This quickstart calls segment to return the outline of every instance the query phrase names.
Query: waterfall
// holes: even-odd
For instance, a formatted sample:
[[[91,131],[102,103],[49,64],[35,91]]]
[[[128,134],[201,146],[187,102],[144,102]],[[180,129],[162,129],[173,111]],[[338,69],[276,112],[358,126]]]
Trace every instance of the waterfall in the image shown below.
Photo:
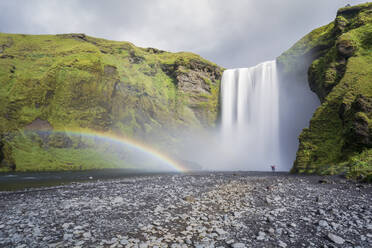
[[[287,171],[291,168],[295,160],[298,147],[298,137],[303,128],[307,127],[311,117],[320,103],[318,98],[310,89],[305,75],[290,77],[285,77],[277,70],[275,61],[268,61],[253,67],[225,70],[222,77],[220,93],[221,126],[218,130],[212,129],[187,135],[188,142],[182,142],[185,157],[190,158],[209,170],[227,170],[266,171],[271,170],[270,165],[276,164],[278,170]]]
[[[240,169],[249,170],[260,168],[264,170],[273,164],[279,165],[280,161],[279,136],[279,91],[278,80],[275,61],[269,61],[250,68],[231,69],[224,71],[221,84],[221,89],[222,139],[227,148],[228,152],[248,154],[245,156],[237,156],[244,157],[244,161],[239,161],[240,165]]]

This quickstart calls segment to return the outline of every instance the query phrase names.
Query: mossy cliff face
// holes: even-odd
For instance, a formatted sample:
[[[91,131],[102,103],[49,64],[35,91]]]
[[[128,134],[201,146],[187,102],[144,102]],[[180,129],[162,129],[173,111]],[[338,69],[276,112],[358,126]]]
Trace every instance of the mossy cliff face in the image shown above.
[[[219,88],[223,69],[193,53],[171,53],[151,48],[139,48],[127,42],[118,42],[90,37],[83,34],[49,35],[17,35],[0,33],[0,153],[1,167],[22,170],[24,165],[29,170],[52,167],[53,160],[40,165],[38,155],[45,152],[45,147],[56,149],[65,149],[68,156],[83,150],[74,137],[63,137],[63,133],[46,139],[31,137],[24,132],[39,129],[44,131],[80,129],[114,133],[118,135],[133,137],[146,143],[153,139],[160,145],[170,145],[177,141],[175,135],[177,130],[186,130],[213,126],[217,117]],[[78,166],[84,161],[79,161],[68,168]],[[26,156],[30,157],[28,163],[24,161]],[[93,167],[105,167],[100,164]]]
[[[315,112],[310,122],[309,128],[305,128],[299,138],[300,144],[292,171],[302,173],[311,173],[332,174],[346,172],[351,176],[371,177],[372,169],[372,25],[372,2],[360,5],[342,8],[338,12],[335,21],[311,32],[278,58],[278,64],[281,72],[285,77],[301,77],[307,74],[310,87],[318,96],[322,104]]]

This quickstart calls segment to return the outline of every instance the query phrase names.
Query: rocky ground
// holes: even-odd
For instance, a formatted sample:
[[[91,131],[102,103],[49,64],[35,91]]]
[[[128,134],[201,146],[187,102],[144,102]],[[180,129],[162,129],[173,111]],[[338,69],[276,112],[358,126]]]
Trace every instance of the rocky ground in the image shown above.
[[[211,173],[147,176],[71,184],[57,187],[14,192],[0,192],[0,247],[236,247],[372,247],[372,186],[353,183],[340,178],[303,177],[285,174],[253,173]]]

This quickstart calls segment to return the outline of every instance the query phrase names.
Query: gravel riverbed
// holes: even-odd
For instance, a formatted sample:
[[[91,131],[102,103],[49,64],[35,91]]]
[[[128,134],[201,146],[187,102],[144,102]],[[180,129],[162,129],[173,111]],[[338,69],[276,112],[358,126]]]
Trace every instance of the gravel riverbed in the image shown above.
[[[372,247],[372,186],[348,181],[337,177],[297,176],[281,173],[254,173],[250,172],[222,173],[203,173],[143,176],[111,180],[86,182],[46,188],[12,192],[0,192],[0,247],[232,247],[236,248],[249,247]]]

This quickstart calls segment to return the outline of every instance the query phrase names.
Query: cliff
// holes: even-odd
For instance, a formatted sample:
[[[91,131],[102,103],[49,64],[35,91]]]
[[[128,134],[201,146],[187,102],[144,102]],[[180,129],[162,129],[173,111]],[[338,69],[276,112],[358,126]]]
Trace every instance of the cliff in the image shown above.
[[[183,52],[172,53],[150,48],[139,48],[130,43],[112,41],[90,37],[82,34],[42,35],[0,34],[0,169],[7,170],[11,168],[17,170],[42,170],[117,167],[108,160],[98,159],[94,147],[81,142],[81,137],[71,137],[65,130],[84,130],[90,132],[114,133],[121,136],[134,138],[145,143],[155,140],[155,146],[168,148],[177,143],[176,130],[189,130],[214,126],[217,116],[219,87],[223,69],[195,54]]]
[[[299,41],[292,47],[281,55],[277,60],[283,78],[307,78],[311,89],[316,93],[321,101],[321,105],[314,114],[310,122],[309,128],[304,129],[299,138],[300,143],[292,172],[301,173],[335,174],[344,173],[351,177],[372,181],[372,49],[372,2],[360,5],[338,9],[336,18],[332,23],[314,30]]]

